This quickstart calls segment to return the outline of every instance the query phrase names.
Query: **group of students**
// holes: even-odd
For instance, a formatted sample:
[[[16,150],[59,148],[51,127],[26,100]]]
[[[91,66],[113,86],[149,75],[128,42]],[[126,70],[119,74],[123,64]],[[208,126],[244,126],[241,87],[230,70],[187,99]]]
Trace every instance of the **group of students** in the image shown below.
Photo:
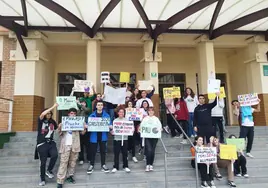
[[[41,186],[45,186],[45,175],[49,178],[54,178],[54,175],[52,171],[58,158],[58,152],[60,155],[60,163],[57,175],[57,187],[59,188],[63,187],[64,181],[71,183],[75,183],[74,174],[77,161],[82,165],[84,162],[84,155],[86,150],[88,163],[90,164],[87,170],[87,174],[91,174],[94,170],[95,158],[98,148],[100,150],[101,164],[101,170],[106,173],[111,172],[105,163],[108,137],[109,132],[87,132],[88,117],[93,117],[108,118],[111,120],[109,128],[111,135],[114,135],[113,145],[114,157],[114,165],[111,171],[114,174],[119,168],[119,158],[120,152],[122,152],[123,162],[123,168],[127,173],[131,172],[128,166],[128,151],[130,151],[132,155],[132,159],[135,163],[139,161],[135,156],[135,149],[137,144],[140,144],[141,149],[143,149],[142,142],[140,136],[140,131],[139,127],[142,121],[134,121],[135,130],[132,136],[123,136],[123,145],[122,142],[122,136],[115,136],[113,130],[112,122],[123,121],[128,121],[125,117],[125,110],[127,109],[134,108],[141,109],[143,114],[143,119],[148,118],[154,121],[160,121],[154,114],[153,104],[150,98],[154,92],[154,85],[153,90],[149,92],[145,91],[139,91],[136,87],[133,92],[130,92],[130,88],[128,87],[125,105],[116,105],[102,101],[104,96],[100,94],[96,94],[94,87],[93,88],[94,95],[89,95],[89,93],[85,92],[83,97],[77,100],[78,111],[75,107],[68,110],[68,116],[72,117],[77,116],[85,116],[84,131],[61,131],[62,124],[57,125],[56,121],[52,117],[53,113],[51,112],[59,105],[56,103],[50,108],[44,110],[40,115],[38,119],[38,130],[36,151],[35,159],[40,159],[40,176],[41,180],[39,184]],[[155,151],[158,139],[152,138],[146,138],[144,142],[146,165],[145,171],[147,172],[154,171],[153,166],[155,155]],[[53,139],[54,133],[57,130],[60,136],[60,141],[59,152],[57,149],[56,144]],[[49,157],[50,159],[49,165],[46,171],[46,162]]]

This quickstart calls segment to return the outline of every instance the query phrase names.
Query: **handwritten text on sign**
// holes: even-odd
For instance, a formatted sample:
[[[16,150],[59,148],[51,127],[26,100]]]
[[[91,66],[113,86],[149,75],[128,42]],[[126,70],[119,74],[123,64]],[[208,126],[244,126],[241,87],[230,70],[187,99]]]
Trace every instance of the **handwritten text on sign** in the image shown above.
[[[130,121],[141,121],[143,117],[143,114],[142,109],[139,109],[134,108],[130,109],[126,109],[126,113],[125,117]]]
[[[180,93],[180,87],[173,87],[169,88],[163,88],[164,99],[175,98],[181,98],[181,93],[180,95],[181,91]]]
[[[147,116],[146,119],[145,117],[141,123],[140,128],[141,137],[146,138],[161,138],[161,132],[162,125],[158,118],[152,118]]]
[[[110,119],[109,118],[93,117],[89,117],[88,120],[88,132],[109,132]]]
[[[134,131],[134,125],[133,121],[114,121],[113,123],[113,127],[114,135],[120,135],[124,136],[122,135],[132,136]]]
[[[217,152],[216,147],[196,147],[197,151],[197,163],[217,163]]]
[[[84,127],[85,117],[81,116],[70,117],[68,116],[63,116],[62,119],[62,131],[83,131],[84,129]]]
[[[71,108],[77,108],[76,97],[72,96],[57,96],[56,99],[57,104],[59,105],[57,109],[58,110],[67,110]]]
[[[240,106],[248,106],[257,105],[259,103],[258,98],[258,94],[256,93],[252,93],[250,94],[238,95],[238,100],[240,104]]]

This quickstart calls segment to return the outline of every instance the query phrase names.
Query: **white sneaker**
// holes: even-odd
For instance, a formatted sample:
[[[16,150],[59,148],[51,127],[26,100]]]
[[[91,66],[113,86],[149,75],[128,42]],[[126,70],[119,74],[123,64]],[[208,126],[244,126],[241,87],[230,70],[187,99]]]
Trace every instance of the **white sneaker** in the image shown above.
[[[130,173],[132,171],[127,167],[124,169],[126,173]]]
[[[168,134],[170,134],[170,132],[168,126],[164,126],[166,127],[163,127],[164,131]]]
[[[132,159],[134,163],[138,163],[138,161],[136,157],[132,157]]]
[[[115,168],[113,168],[111,172],[113,173],[117,172],[117,169]]]
[[[180,138],[183,138],[183,134],[182,135],[181,133]]]
[[[244,174],[243,177],[248,178],[249,178],[249,175],[248,174]]]
[[[183,144],[187,144],[187,140],[185,139],[184,139],[179,143]]]
[[[147,165],[145,171],[145,172],[149,172],[150,171],[150,167],[151,166]]]
[[[50,179],[54,178],[54,174],[50,171],[46,171],[46,176]]]
[[[234,175],[237,177],[241,177],[243,175],[239,174]]]
[[[215,181],[212,181],[210,182],[211,186],[209,187],[213,188],[216,188],[216,186],[214,182]]]
[[[149,168],[150,171],[153,171],[154,169],[152,165],[150,165]]]
[[[192,135],[191,134],[191,138],[194,138],[196,136]]]
[[[79,161],[79,164],[82,165],[84,164],[84,161]]]
[[[39,184],[39,186],[45,186],[45,181],[41,181]]]
[[[254,157],[251,153],[246,153],[247,156],[251,158],[255,158]]]

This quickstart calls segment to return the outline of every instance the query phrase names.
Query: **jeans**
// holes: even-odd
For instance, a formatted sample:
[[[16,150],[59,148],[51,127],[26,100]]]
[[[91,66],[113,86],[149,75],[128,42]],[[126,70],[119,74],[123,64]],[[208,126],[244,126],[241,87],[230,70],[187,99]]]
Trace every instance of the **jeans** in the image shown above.
[[[218,127],[219,129],[220,139],[220,143],[224,143],[224,131],[223,122],[223,118],[221,117],[212,117],[212,123],[215,128]]]
[[[193,112],[189,112],[189,116],[188,131],[188,136],[191,137],[192,135],[196,135],[196,133],[193,128],[194,113]]]
[[[97,141],[97,143],[90,143],[90,149],[92,156],[91,154],[91,158],[90,163],[93,167],[95,163],[95,158],[97,151],[98,144],[100,147],[101,162],[101,166],[105,165],[106,155],[106,148],[107,142],[105,141]]]
[[[186,120],[178,120],[179,123],[182,127],[185,133],[188,135],[188,121]],[[186,139],[186,137],[187,136],[183,135],[183,139]]]
[[[84,152],[86,151],[87,156],[87,160],[90,161],[90,153],[89,148],[90,150],[89,145],[89,137],[87,132],[85,135],[80,135],[80,146],[81,150],[79,154],[79,161],[84,161]]]
[[[247,174],[247,170],[246,165],[247,162],[245,156],[241,155],[237,157],[239,158],[235,161],[234,166],[234,173],[236,174],[240,174],[242,170],[242,175],[243,175]]]
[[[119,169],[119,158],[120,152],[121,150],[123,161],[123,168],[127,168],[128,166],[128,149],[127,151],[128,145],[128,141],[126,140],[124,140],[123,145],[122,147],[122,142],[120,139],[119,141],[115,140],[113,141],[114,151],[114,169],[115,167],[118,171]]]
[[[56,143],[53,141],[49,142],[45,142],[42,146],[41,144],[37,149],[37,153],[38,152],[41,164],[40,165],[40,175],[41,181],[45,181],[45,180],[46,162],[48,157],[50,156],[50,160],[49,165],[47,170],[50,171],[52,171],[54,167],[58,157],[58,152],[56,147]]]
[[[114,119],[114,109],[107,109],[107,113],[108,113],[112,122]]]
[[[198,167],[201,177],[201,181],[213,181],[213,164],[210,164],[209,169],[209,173],[207,173],[207,164],[200,163],[196,165],[198,165]],[[191,161],[191,165],[194,169],[196,167],[195,164],[195,159],[192,159]]]
[[[173,118],[171,114],[167,114],[167,121],[168,127],[169,127],[171,132],[171,136],[174,137],[177,135],[176,133],[176,129],[178,133],[181,134],[181,131],[176,123]]]
[[[254,137],[254,126],[249,127],[245,126],[241,126],[240,131],[240,138],[247,138],[247,143],[246,152],[249,153],[250,153],[252,148]]]
[[[146,165],[153,165],[155,156],[155,151],[158,140],[159,139],[153,138],[146,138],[145,141],[145,149],[146,161]]]

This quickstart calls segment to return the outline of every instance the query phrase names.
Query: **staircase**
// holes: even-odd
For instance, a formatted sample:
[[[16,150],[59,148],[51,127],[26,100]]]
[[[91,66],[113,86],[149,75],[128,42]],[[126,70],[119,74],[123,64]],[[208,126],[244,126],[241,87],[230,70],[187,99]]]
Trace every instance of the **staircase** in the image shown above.
[[[154,172],[147,173],[144,171],[145,165],[144,161],[140,161],[136,164],[129,160],[129,167],[132,173],[128,174],[121,170],[114,174],[104,174],[100,169],[99,157],[97,153],[95,169],[92,175],[87,175],[86,171],[88,164],[81,165],[77,164],[76,171],[76,184],[65,184],[64,187],[73,187],[84,188],[84,187],[97,188],[165,188],[164,150],[159,140],[157,147],[157,151],[154,168]],[[36,132],[29,132],[25,133],[17,133],[10,141],[4,145],[4,149],[0,150],[0,188],[13,188],[17,187],[24,188],[29,188],[38,187],[39,177],[39,161],[33,159],[34,155],[34,150],[36,142]],[[192,188],[196,187],[195,178],[195,171],[190,165],[190,153],[189,149],[190,145],[180,145],[181,139],[177,138],[172,139],[163,132],[163,140],[169,153],[167,158],[168,176],[168,184],[169,188]],[[256,157],[253,159],[248,159],[248,173],[251,178],[235,178],[236,187],[249,188],[253,187],[260,188],[268,188],[268,127],[255,127],[255,136],[252,154]],[[109,140],[108,152],[106,160],[109,168],[113,167],[112,141]],[[226,172],[224,169],[222,172],[224,179],[220,181],[215,180],[216,186],[222,188],[227,186]],[[56,187],[56,178],[51,180],[47,179],[46,187]],[[233,133],[238,135],[239,127],[228,128],[227,136]],[[56,174],[59,161],[58,161],[54,170],[54,174]]]

